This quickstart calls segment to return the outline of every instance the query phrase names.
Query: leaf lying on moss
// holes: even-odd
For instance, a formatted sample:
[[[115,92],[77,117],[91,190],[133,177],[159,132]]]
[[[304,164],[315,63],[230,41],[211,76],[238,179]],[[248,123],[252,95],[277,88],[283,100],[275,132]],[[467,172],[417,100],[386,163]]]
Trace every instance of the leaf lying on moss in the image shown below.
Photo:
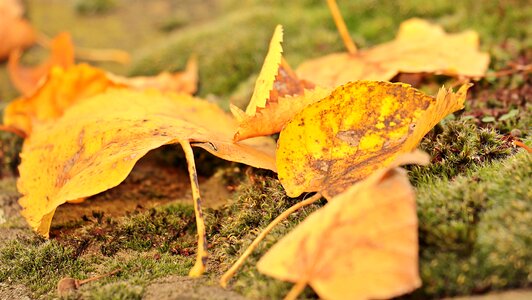
[[[403,169],[394,169],[395,165],[376,172],[369,177],[336,196],[324,207],[313,213],[267,252],[258,263],[259,272],[287,281],[296,282],[294,293],[309,283],[323,299],[360,299],[389,298],[406,293],[420,286],[418,265],[417,219],[414,192]],[[400,159],[406,162],[429,163],[428,155],[417,152]]]
[[[379,45],[372,48],[351,53],[336,53],[304,62],[295,70],[299,76],[316,84],[327,87],[335,87],[356,80],[389,80],[400,72],[409,73],[420,73],[424,72],[457,76],[479,77],[484,76],[489,64],[489,55],[478,51],[479,38],[477,33],[473,31],[467,31],[455,34],[448,34],[439,26],[431,24],[424,20],[414,18],[401,23],[396,39],[390,42]]]
[[[462,108],[469,85],[465,85],[455,94],[442,88],[435,99],[405,84],[382,82],[359,81],[339,87],[328,97],[307,107],[300,112],[285,126],[280,135],[276,157],[279,178],[289,196],[295,197],[304,192],[318,191],[329,199],[357,181],[366,177],[376,170],[389,164],[400,153],[409,152],[416,148],[423,136],[446,115]]]
[[[21,155],[20,176],[18,187],[23,196],[20,200],[23,215],[31,226],[42,235],[47,235],[54,212],[56,207],[68,201],[90,196],[118,185],[129,173],[137,161],[149,151],[166,144],[188,141],[194,145],[205,149],[216,156],[229,160],[245,163],[255,167],[275,170],[273,154],[276,144],[269,138],[259,138],[240,144],[232,143],[232,136],[236,128],[235,121],[215,105],[184,94],[164,94],[154,91],[139,92],[122,89],[114,89],[94,97],[79,102],[68,110],[59,120],[38,125],[25,142]]]

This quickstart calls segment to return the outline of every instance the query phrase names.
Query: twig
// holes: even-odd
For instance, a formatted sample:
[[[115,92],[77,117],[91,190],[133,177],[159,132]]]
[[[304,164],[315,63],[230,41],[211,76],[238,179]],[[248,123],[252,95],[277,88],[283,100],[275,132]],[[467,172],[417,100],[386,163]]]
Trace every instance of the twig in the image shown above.
[[[297,282],[297,283],[293,285],[291,289],[285,297],[284,300],[295,300],[299,296],[306,286],[307,284],[307,280],[301,280]]]
[[[220,280],[221,287],[227,287],[228,281],[233,277],[236,272],[243,264],[246,259],[254,250],[258,245],[269,233],[274,227],[289,216],[294,212],[301,208],[311,204],[320,199],[322,196],[319,192],[311,197],[305,200],[299,202],[289,208],[282,213],[277,217],[261,232],[232,266],[229,270],[224,273]]]
[[[189,176],[190,177],[194,206],[198,238],[198,249],[195,264],[189,272],[189,277],[198,277],[202,275],[205,270],[208,256],[206,238],[206,232],[204,220],[201,206],[201,202],[199,186],[193,152],[189,141],[181,141],[180,143],[184,151],[188,166]]]
[[[357,48],[352,40],[348,31],[346,25],[335,0],[326,0],[334,20],[337,28],[340,34],[345,46],[350,54],[354,54],[357,52]]]

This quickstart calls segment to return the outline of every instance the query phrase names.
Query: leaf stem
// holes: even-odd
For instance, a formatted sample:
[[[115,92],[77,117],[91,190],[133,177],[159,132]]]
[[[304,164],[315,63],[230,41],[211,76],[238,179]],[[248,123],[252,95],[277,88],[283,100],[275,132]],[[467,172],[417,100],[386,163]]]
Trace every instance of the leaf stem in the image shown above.
[[[5,125],[1,125],[0,123],[0,131],[5,131],[13,133],[21,137],[22,138],[26,138],[27,136],[25,132],[21,130],[11,126]]]
[[[294,212],[303,207],[311,204],[320,199],[323,196],[319,193],[317,193],[309,198],[305,200],[299,202],[289,208],[282,213],[278,216],[261,232],[232,266],[229,270],[224,273],[220,280],[221,286],[225,288],[229,280],[233,277],[236,272],[243,264],[246,259],[254,250],[258,245],[269,233],[274,227],[289,216]]]
[[[337,5],[336,0],[327,0],[327,3],[332,15],[339,33],[340,34],[345,46],[350,54],[354,54],[357,52],[357,48],[350,36],[348,31],[344,20]]]
[[[297,282],[293,285],[291,289],[285,297],[284,300],[295,300],[299,296],[306,286],[307,285],[307,281],[308,280],[304,279]]]
[[[195,264],[189,272],[189,277],[198,277],[202,275],[205,270],[208,255],[207,248],[205,226],[203,215],[201,207],[201,202],[199,186],[193,152],[189,141],[179,141],[184,151],[187,162],[193,198],[196,222],[198,237],[198,249]]]

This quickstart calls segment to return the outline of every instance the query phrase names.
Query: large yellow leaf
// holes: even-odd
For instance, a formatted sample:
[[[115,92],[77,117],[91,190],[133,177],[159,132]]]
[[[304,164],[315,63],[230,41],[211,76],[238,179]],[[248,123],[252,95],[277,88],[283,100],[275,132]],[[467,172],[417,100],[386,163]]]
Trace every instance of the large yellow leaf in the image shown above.
[[[303,109],[285,126],[280,135],[276,157],[279,178],[289,196],[296,197],[305,192],[319,191],[329,199],[357,181],[366,177],[376,170],[389,164],[399,153],[411,151],[416,148],[423,136],[446,115],[462,108],[469,85],[464,85],[457,94],[442,89],[436,98],[428,96],[406,84],[383,82],[359,81],[338,87],[330,96]]]
[[[354,53],[336,53],[307,61],[300,65],[296,71],[300,77],[321,86],[334,87],[356,80],[389,80],[400,72],[409,73],[419,73],[424,72],[457,76],[479,77],[484,76],[489,64],[489,55],[479,51],[479,41],[478,34],[473,31],[467,31],[455,34],[447,34],[441,27],[420,19],[411,19],[402,23],[395,40],[364,50],[360,50]]]
[[[122,89],[113,89],[94,97],[81,100],[66,111],[62,117],[52,122],[36,125],[33,132],[25,141],[21,155],[20,176],[18,187],[22,197],[19,202],[22,207],[22,213],[33,229],[46,236],[56,207],[68,201],[90,196],[116,186],[125,179],[137,161],[149,151],[166,144],[188,141],[194,146],[201,147],[221,158],[248,164],[255,167],[275,170],[273,154],[275,147],[273,140],[266,138],[260,138],[236,144],[231,141],[237,125],[233,118],[215,105],[184,94],[162,93],[153,90],[141,92]]]
[[[271,40],[269,49],[262,68],[255,85],[254,92],[245,112],[233,105],[230,106],[231,111],[240,124],[234,138],[235,142],[253,137],[268,135],[279,132],[287,121],[300,110],[309,104],[321,99],[329,94],[330,90],[322,88],[316,88],[314,84],[303,80],[300,80],[282,56],[282,27],[278,25]]]
[[[350,187],[344,192],[336,196],[324,207],[313,213],[269,250],[261,259],[257,265],[260,272],[279,279],[297,283],[295,289],[301,289],[309,283],[322,299],[387,299],[409,292],[421,285],[418,268],[417,218],[414,193],[404,170],[392,167],[404,163],[428,163],[428,156],[418,153],[408,155],[392,166],[379,170],[366,179]]]

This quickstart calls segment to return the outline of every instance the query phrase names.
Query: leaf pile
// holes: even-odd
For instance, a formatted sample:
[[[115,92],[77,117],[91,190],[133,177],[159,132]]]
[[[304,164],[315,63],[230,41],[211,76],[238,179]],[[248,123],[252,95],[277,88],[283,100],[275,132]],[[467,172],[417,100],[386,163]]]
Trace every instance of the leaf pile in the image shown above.
[[[329,203],[309,217],[271,249],[258,264],[259,271],[280,279],[296,283],[286,298],[295,298],[308,283],[323,298],[337,299],[346,298],[361,299],[394,297],[419,288],[417,226],[415,195],[400,164],[428,164],[428,155],[414,152],[424,135],[446,116],[464,107],[469,84],[462,85],[457,92],[442,87],[436,97],[429,96],[407,84],[386,82],[400,72],[442,74],[460,77],[483,77],[489,62],[488,54],[478,52],[478,35],[471,31],[449,35],[438,26],[419,19],[411,19],[403,23],[395,40],[370,49],[357,51],[353,43],[346,42],[350,53],[337,53],[303,63],[294,72],[282,55],[283,28],[276,26],[263,66],[246,110],[231,105],[232,117],[213,103],[191,96],[197,91],[198,71],[196,56],[191,56],[185,71],[172,74],[165,72],[153,77],[122,77],[86,64],[75,64],[75,48],[68,33],[62,33],[51,41],[49,59],[34,68],[20,66],[21,48],[35,40],[25,25],[10,25],[17,30],[28,30],[23,41],[7,39],[6,50],[0,47],[0,58],[9,56],[9,73],[14,85],[24,95],[9,104],[5,110],[3,127],[24,136],[18,184],[22,214],[33,229],[47,237],[56,207],[68,202],[76,202],[119,185],[129,174],[137,161],[149,151],[168,144],[180,144],[185,151],[191,183],[198,231],[198,252],[191,276],[200,276],[205,268],[207,249],[196,170],[191,146],[202,148],[220,158],[278,172],[279,179],[290,198],[306,192],[317,192],[312,198],[301,201],[281,215],[260,235],[225,277],[225,283],[256,245],[277,223],[299,208],[325,196]],[[2,0],[0,9],[1,22],[24,23],[18,12],[8,11]],[[335,14],[336,21],[345,36],[339,14]],[[267,135],[280,133],[277,143]]]

